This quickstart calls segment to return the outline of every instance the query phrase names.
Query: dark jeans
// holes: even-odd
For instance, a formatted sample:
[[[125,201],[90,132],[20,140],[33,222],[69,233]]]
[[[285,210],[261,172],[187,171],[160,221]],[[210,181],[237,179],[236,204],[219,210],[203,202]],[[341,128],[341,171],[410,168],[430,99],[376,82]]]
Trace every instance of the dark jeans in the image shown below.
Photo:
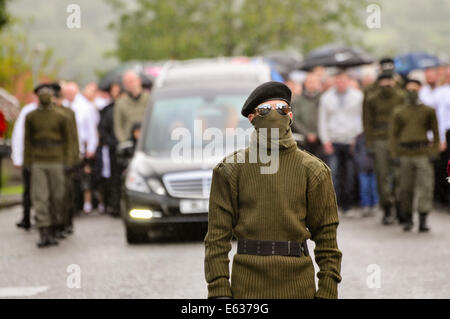
[[[350,145],[348,144],[333,143],[334,153],[328,157],[328,164],[331,170],[333,182],[336,193],[338,205],[345,211],[351,208],[353,202],[355,178],[355,169],[353,157],[350,151]]]
[[[116,178],[102,178],[100,182],[99,187],[103,197],[103,199],[107,213],[114,215],[120,215],[120,184],[114,179]]]
[[[22,203],[23,209],[23,221],[28,222],[30,222],[31,199],[31,172],[30,168],[23,166],[22,169],[23,189],[24,187],[23,194],[23,199]]]
[[[379,201],[377,188],[376,177],[373,172],[369,173],[365,172],[363,173],[359,173],[360,198],[362,208],[363,207],[372,207],[378,204]]]
[[[107,212],[117,216],[120,214],[121,181],[120,176],[121,171],[119,165],[117,161],[116,148],[114,147],[110,147],[109,152],[110,168],[110,172],[111,176],[107,178],[102,177],[102,167],[103,163],[102,156],[101,147],[99,147],[96,154],[96,163],[94,171],[95,178],[98,189],[101,192],[103,199]]]

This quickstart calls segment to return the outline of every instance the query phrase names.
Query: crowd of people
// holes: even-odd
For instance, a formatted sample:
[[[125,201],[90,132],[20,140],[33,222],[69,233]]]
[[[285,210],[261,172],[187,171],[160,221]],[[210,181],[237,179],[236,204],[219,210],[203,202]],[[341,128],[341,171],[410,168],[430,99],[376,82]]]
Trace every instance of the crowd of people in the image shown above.
[[[368,73],[358,79],[342,69],[332,76],[326,73],[321,66],[308,73],[301,87],[292,82],[287,83],[295,94],[292,105],[294,115],[293,132],[304,136],[303,148],[326,162],[331,169],[338,203],[342,216],[354,216],[361,213],[352,207],[362,207],[362,216],[369,216],[379,209],[383,211],[382,224],[389,225],[397,221],[404,226],[405,231],[411,230],[413,225],[413,198],[418,197],[417,210],[419,214],[419,231],[428,231],[427,218],[433,207],[434,199],[444,205],[445,209],[449,209],[450,189],[446,179],[446,168],[450,157],[448,147],[450,124],[450,66],[446,65],[425,69],[423,84],[417,73],[405,78],[396,74],[393,58],[380,59],[378,74],[372,75]]]
[[[90,83],[81,91],[76,82],[46,83],[38,85],[34,91],[36,100],[23,107],[15,124],[12,136],[12,158],[14,166],[22,170],[24,190],[23,195],[23,219],[16,225],[27,230],[31,227],[30,212],[32,204],[35,211],[35,222],[40,234],[39,247],[56,245],[58,241],[73,233],[73,215],[80,211],[89,214],[96,208],[98,212],[120,217],[120,176],[125,166],[118,160],[116,153],[119,143],[128,140],[132,141],[135,146],[146,107],[148,103],[149,93],[142,85],[140,76],[136,72],[128,71],[121,78],[111,82],[107,87],[100,89],[96,83]]]
[[[340,210],[343,217],[356,215],[355,205],[362,207],[362,216],[371,216],[378,208],[383,211],[383,224],[388,225],[398,221],[407,231],[412,229],[413,197],[418,196],[419,231],[429,231],[426,220],[433,206],[433,200],[437,200],[448,206],[450,190],[446,180],[446,166],[449,159],[450,99],[450,66],[425,69],[425,84],[416,78],[403,78],[396,74],[393,59],[386,58],[380,61],[378,74],[369,74],[356,78],[343,69],[331,75],[324,67],[318,67],[308,72],[303,82],[290,80],[286,81],[293,94],[292,108],[294,116],[292,131],[305,137],[300,147],[324,161],[330,168]],[[114,216],[120,216],[121,175],[124,168],[117,156],[118,144],[128,140],[136,142],[145,110],[148,104],[150,87],[143,87],[139,74],[128,70],[121,78],[100,89],[96,83],[90,83],[81,90],[75,82],[66,82],[41,84],[35,88],[35,101],[23,107],[14,127],[12,139],[12,159],[15,166],[21,168],[24,186],[23,201],[23,218],[16,226],[29,230],[31,226],[30,216],[31,202],[35,210],[36,225],[40,233],[39,247],[53,245],[73,232],[73,215],[79,211],[89,214],[94,210]]]

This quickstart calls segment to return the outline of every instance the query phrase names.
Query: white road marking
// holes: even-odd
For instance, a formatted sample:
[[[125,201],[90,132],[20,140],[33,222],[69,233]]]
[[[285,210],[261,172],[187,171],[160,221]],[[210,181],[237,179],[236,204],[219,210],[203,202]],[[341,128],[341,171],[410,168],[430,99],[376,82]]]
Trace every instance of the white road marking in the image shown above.
[[[15,297],[29,297],[45,291],[49,289],[49,287],[47,286],[37,286],[35,287],[7,287],[1,288],[0,286],[0,298]]]

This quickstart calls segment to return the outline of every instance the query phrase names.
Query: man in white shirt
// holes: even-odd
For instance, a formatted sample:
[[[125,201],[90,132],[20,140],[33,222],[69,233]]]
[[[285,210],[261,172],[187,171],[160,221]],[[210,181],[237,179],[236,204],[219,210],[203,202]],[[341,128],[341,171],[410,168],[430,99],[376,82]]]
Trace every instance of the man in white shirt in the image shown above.
[[[96,149],[98,142],[96,117],[96,112],[95,108],[79,91],[78,84],[70,82],[63,85],[62,91],[66,101],[64,104],[75,112],[77,125],[80,149],[80,154],[87,158],[92,158],[95,154]]]
[[[95,120],[97,127],[100,120],[100,116],[99,112],[102,108],[96,103],[100,100],[96,99],[99,94],[98,86],[95,82],[91,82],[85,86],[83,90],[82,95],[93,107],[94,105],[94,112]],[[102,105],[103,107],[107,105],[109,103],[107,102],[106,104]]]
[[[37,109],[37,102],[33,102],[26,105],[22,108],[18,117],[15,122],[11,140],[12,148],[11,158],[15,167],[22,169],[23,197],[22,201],[23,211],[23,217],[21,221],[17,223],[17,227],[24,228],[25,230],[29,230],[31,226],[30,218],[31,200],[30,167],[24,166],[23,163],[24,141],[25,121],[26,116],[31,112]]]
[[[96,150],[98,144],[97,121],[96,109],[80,92],[77,84],[73,82],[70,82],[63,85],[62,90],[63,95],[66,100],[65,106],[70,107],[75,114],[77,124],[80,152],[85,164],[81,176],[81,187],[83,191],[84,200],[83,211],[89,214],[92,210],[92,195],[91,191],[92,185],[92,163],[94,159]]]
[[[434,98],[435,96],[436,113],[438,121],[440,137],[441,145],[441,151],[443,151],[447,148],[446,133],[450,128],[450,83],[448,83],[439,87],[435,90]]]
[[[450,186],[446,180],[446,170],[450,154],[450,149],[448,144],[450,140],[450,66],[446,66],[446,83],[436,89],[435,96],[435,102],[437,107],[437,111],[436,113],[438,121],[440,139],[441,143],[440,149],[441,153],[439,158],[435,164],[435,199],[448,206],[450,202]]]
[[[338,203],[345,214],[351,207],[353,200],[355,172],[351,149],[357,135],[362,132],[362,108],[363,96],[362,92],[350,87],[350,79],[347,73],[342,71],[336,77],[334,87],[325,92],[321,98],[319,109],[319,136],[323,143],[325,152],[328,157],[327,162],[331,169],[333,181],[337,195]]]
[[[428,106],[430,106],[436,109],[435,92],[436,89],[438,85],[438,72],[437,68],[432,67],[434,68],[427,68],[425,71],[425,77],[427,85],[422,86],[422,87],[419,92],[419,97],[422,103]]]

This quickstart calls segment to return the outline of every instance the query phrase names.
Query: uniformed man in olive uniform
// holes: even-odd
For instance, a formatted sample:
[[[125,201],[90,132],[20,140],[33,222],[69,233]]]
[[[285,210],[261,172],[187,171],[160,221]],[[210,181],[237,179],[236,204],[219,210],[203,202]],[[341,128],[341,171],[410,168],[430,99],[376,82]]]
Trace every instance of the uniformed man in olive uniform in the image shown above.
[[[403,86],[401,77],[395,72],[395,60],[389,57],[385,57],[379,60],[379,74],[391,74],[396,82],[396,87],[401,90]],[[372,94],[376,93],[378,86],[378,80],[363,89],[364,98],[363,103],[363,110],[367,105],[367,101]],[[367,119],[363,117],[364,126],[366,126]]]
[[[69,122],[69,151],[68,160],[64,167],[65,179],[66,180],[65,187],[65,194],[63,216],[63,224],[56,227],[56,234],[57,238],[62,238],[73,233],[73,217],[76,209],[75,200],[75,176],[78,168],[81,163],[79,148],[79,144],[78,133],[75,114],[70,108],[66,108],[62,104],[63,97],[61,93],[61,86],[57,83],[51,83],[54,93],[54,97],[53,101],[55,105],[55,109],[65,115]]]
[[[418,98],[418,94],[421,84],[419,80],[407,80],[406,88],[408,92],[408,97],[406,105],[396,110],[393,115],[390,136],[390,147],[394,157],[400,156],[400,170],[401,174],[400,185],[400,194],[402,213],[405,214],[406,220],[404,231],[411,231],[413,224],[412,214],[413,210],[413,201],[415,192],[418,198],[419,224],[419,232],[425,232],[429,231],[426,222],[427,217],[433,206],[434,180],[434,172],[431,158],[436,157],[439,153],[439,144],[440,146],[437,118],[434,109],[419,102]],[[430,130],[433,134],[433,142],[428,141],[427,134]]]
[[[40,239],[37,244],[39,248],[58,244],[53,232],[54,226],[62,225],[62,218],[63,202],[65,193],[64,166],[68,161],[69,151],[69,125],[67,117],[55,109],[52,99],[54,92],[51,85],[43,84],[36,87],[35,92],[39,98],[39,105],[37,109],[27,115],[25,123],[24,163],[31,166],[31,171],[32,198],[35,209],[36,217],[36,225],[39,230]]]
[[[398,187],[395,187],[398,180],[398,175],[396,165],[396,159],[390,156],[388,136],[390,122],[393,113],[396,108],[404,104],[406,96],[403,91],[397,88],[392,73],[389,72],[380,74],[377,80],[378,89],[368,96],[365,107],[363,109],[363,117],[364,133],[366,137],[366,142],[368,150],[373,153],[374,157],[375,173],[376,173],[378,190],[380,198],[380,204],[384,210],[384,214],[382,222],[386,225],[393,223],[392,212],[394,204],[397,208],[396,210],[398,221],[403,222],[400,212]]]
[[[205,240],[205,275],[208,286],[208,298],[338,298],[337,285],[341,281],[340,270],[342,254],[338,248],[336,237],[338,222],[336,197],[329,168],[317,158],[297,148],[291,132],[292,114],[290,110],[291,92],[287,86],[278,82],[267,82],[256,88],[250,95],[244,105],[241,113],[250,120],[255,129],[252,134],[249,147],[238,151],[223,159],[213,170],[209,207],[208,230]],[[315,285],[315,274],[313,264],[307,248],[307,238],[316,242],[315,259],[320,269],[317,275],[319,279],[317,292]],[[228,255],[233,235],[238,239],[238,251],[234,256],[230,283]],[[270,160],[278,164],[270,170],[263,154],[271,153]],[[257,157],[258,150],[262,151]]]

